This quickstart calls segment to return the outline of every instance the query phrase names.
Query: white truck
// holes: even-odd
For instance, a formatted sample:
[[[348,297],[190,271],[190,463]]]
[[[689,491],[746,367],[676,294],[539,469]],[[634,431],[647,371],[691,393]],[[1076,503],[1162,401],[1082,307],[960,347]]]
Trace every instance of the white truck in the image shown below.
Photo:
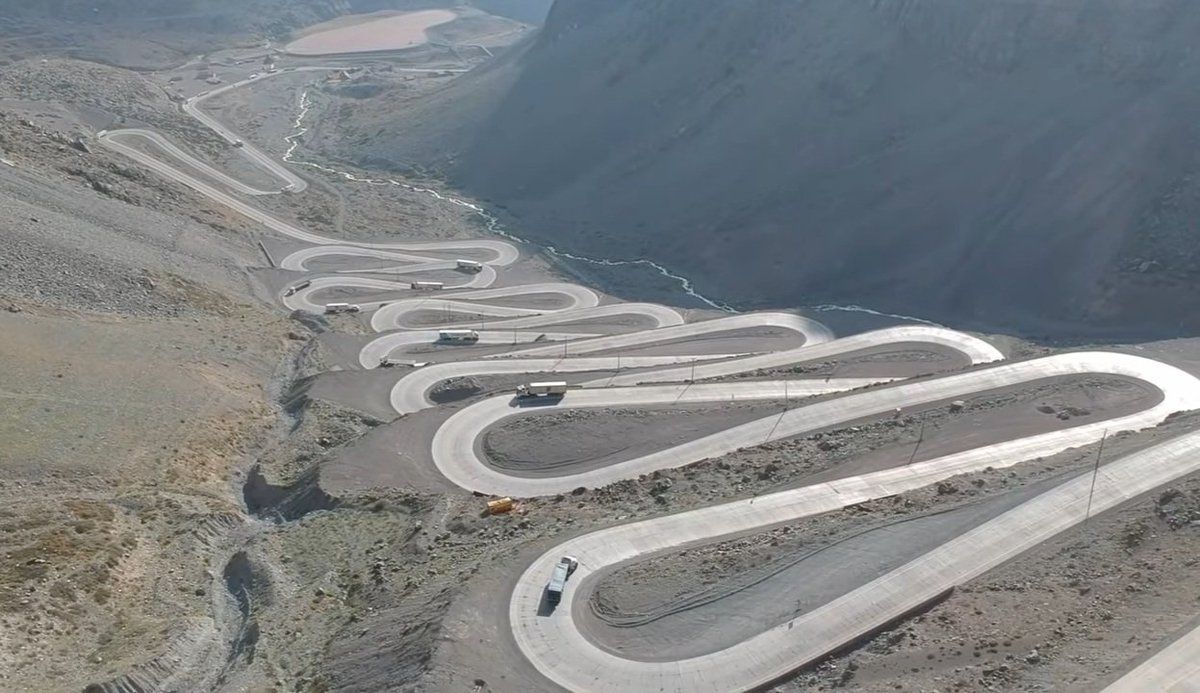
[[[547,382],[533,382],[517,386],[517,396],[522,397],[559,396],[566,394],[569,385],[564,381],[551,381]]]
[[[325,314],[350,313],[357,313],[361,311],[361,306],[356,304],[344,303],[330,303],[325,305]]]
[[[547,588],[547,599],[551,605],[556,605],[560,602],[566,583],[570,576],[576,569],[578,565],[578,561],[575,557],[569,556],[563,556],[555,567],[550,581]]]
[[[483,271],[483,265],[481,262],[464,259],[456,259],[456,265],[458,269],[470,272],[477,273]]]
[[[444,282],[426,281],[414,281],[410,283],[410,289],[415,290],[440,290],[444,288]]]
[[[473,343],[478,342],[480,336],[477,331],[468,329],[448,329],[439,331],[439,341],[453,343]]]

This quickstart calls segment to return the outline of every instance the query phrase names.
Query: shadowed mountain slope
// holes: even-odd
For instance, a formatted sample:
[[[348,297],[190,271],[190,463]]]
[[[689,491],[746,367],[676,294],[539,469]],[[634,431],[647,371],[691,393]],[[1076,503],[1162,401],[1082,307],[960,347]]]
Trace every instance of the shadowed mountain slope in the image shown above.
[[[507,210],[524,233],[582,252],[611,257],[650,257],[695,278],[700,290],[747,307],[854,303],[977,327],[1067,338],[1161,337],[1200,330],[1200,252],[1196,221],[1200,206],[1200,89],[1195,36],[1200,36],[1200,5],[1186,0],[877,0],[873,2],[752,0],[558,0],[540,35],[520,52],[424,102],[369,114],[362,160],[437,168],[471,193]]]

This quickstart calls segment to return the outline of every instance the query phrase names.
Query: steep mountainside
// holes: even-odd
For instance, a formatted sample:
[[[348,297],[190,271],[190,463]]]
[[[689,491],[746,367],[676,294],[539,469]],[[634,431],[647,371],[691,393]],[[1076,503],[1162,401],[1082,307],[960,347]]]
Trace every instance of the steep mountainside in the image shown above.
[[[397,117],[380,109],[362,153],[377,163],[436,166],[468,191],[510,211],[524,232],[594,255],[652,258],[696,278],[699,289],[745,306],[855,303],[983,328],[1068,337],[1107,338],[1167,336],[1200,330],[1200,242],[1197,238],[1200,155],[1200,65],[1193,47],[1200,32],[1200,4],[1183,0],[876,0],[872,2],[751,0],[558,0],[540,36],[522,52]]]

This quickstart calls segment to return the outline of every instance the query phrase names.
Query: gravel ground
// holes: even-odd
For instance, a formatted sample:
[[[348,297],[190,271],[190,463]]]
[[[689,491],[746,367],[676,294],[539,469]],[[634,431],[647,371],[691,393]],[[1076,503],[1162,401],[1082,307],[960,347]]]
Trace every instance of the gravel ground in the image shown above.
[[[970,366],[970,362],[961,354],[951,350],[918,343],[899,343],[849,353],[835,359],[803,362],[792,366],[770,369],[761,369],[713,380],[775,379],[799,376],[810,377],[910,377],[950,372]]]
[[[604,467],[670,447],[723,428],[739,425],[780,412],[782,402],[678,408],[672,407],[645,407],[633,409],[571,410],[548,414],[533,414],[514,417],[485,432],[483,445],[490,464],[518,476],[555,476]]]

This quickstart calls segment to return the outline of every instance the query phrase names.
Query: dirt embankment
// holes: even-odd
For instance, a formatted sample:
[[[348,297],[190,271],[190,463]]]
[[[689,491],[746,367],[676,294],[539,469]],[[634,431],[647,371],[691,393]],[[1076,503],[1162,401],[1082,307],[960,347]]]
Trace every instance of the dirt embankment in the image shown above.
[[[704,406],[684,408],[658,407],[604,410],[570,410],[556,414],[522,416],[505,422],[484,434],[484,448],[491,465],[517,475],[560,475],[608,466],[675,445],[710,432],[765,417],[780,410],[780,404],[761,403],[757,404]]]

